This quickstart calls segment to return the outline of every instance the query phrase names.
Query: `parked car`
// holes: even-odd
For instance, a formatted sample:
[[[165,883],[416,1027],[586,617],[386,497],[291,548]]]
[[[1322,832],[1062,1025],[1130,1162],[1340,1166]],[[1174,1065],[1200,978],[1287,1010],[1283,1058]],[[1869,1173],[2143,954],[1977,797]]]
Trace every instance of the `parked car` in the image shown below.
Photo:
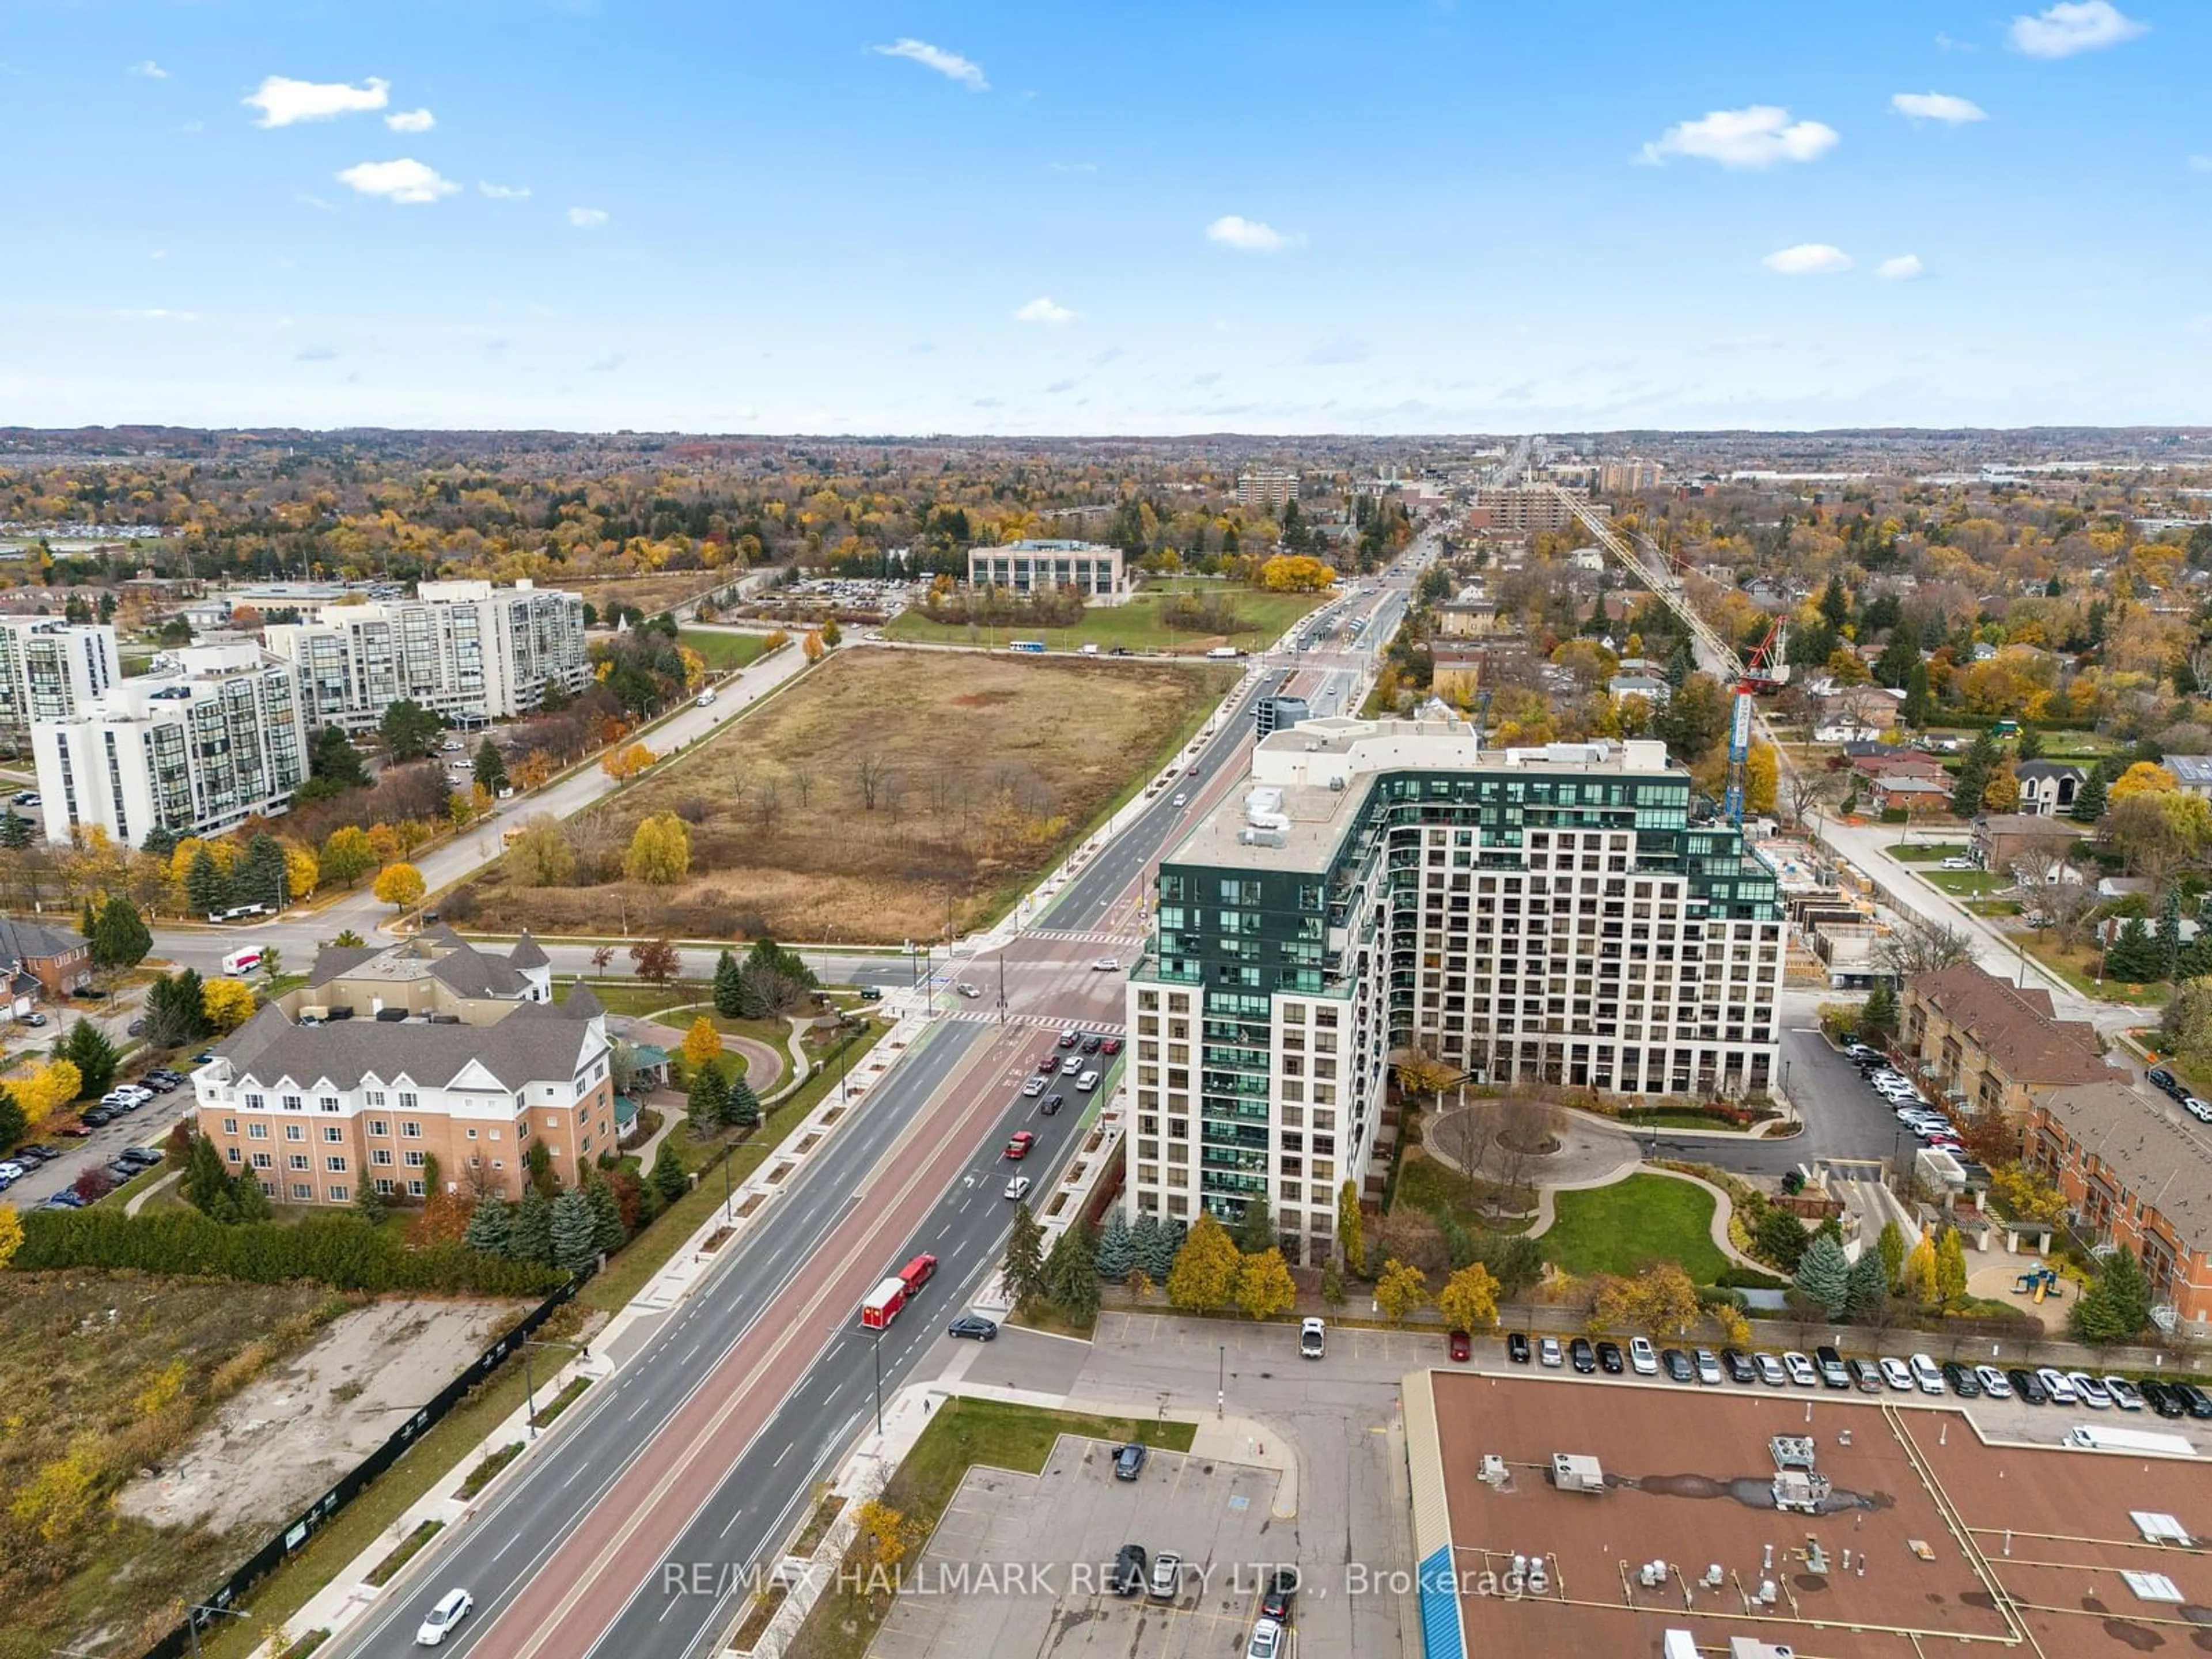
[[[155,1167],[165,1161],[165,1154],[150,1147],[142,1146],[131,1146],[125,1149],[118,1157],[117,1163],[131,1165],[141,1170]]]
[[[1639,1376],[1656,1376],[1658,1370],[1658,1361],[1652,1344],[1644,1336],[1635,1336],[1631,1339],[1628,1349],[1629,1362],[1632,1370]]]
[[[1759,1377],[1758,1369],[1750,1358],[1740,1350],[1731,1346],[1723,1348],[1720,1354],[1721,1362],[1731,1382],[1740,1384],[1755,1383]]]
[[[1260,1610],[1261,1618],[1282,1623],[1288,1621],[1292,1603],[1301,1586],[1301,1576],[1297,1567],[1279,1567],[1271,1573],[1261,1597]]]
[[[2146,1073],[2146,1081],[2171,1097],[2179,1098],[2185,1091],[2176,1075],[2167,1068],[2161,1066],[2154,1066]]]
[[[1700,1347],[1693,1351],[1692,1361],[1698,1380],[1701,1386],[1719,1386],[1723,1381],[1723,1370],[1718,1358],[1711,1350]]]
[[[2009,1379],[2004,1371],[1992,1365],[1982,1364],[1974,1368],[1976,1376],[1986,1395],[1992,1399],[2008,1399],[2013,1397],[2013,1389]]]
[[[1623,1375],[1625,1369],[1623,1353],[1619,1345],[1609,1340],[1601,1340],[1596,1346],[1596,1352],[1601,1370],[1606,1374],[1614,1376]]]
[[[1941,1366],[1945,1381],[1953,1393],[1964,1400],[1981,1397],[1983,1391],[1979,1380],[1972,1369],[1956,1361],[1948,1361]]]
[[[1119,1551],[1110,1577],[1111,1586],[1115,1595],[1124,1597],[1133,1596],[1144,1592],[1148,1577],[1147,1554],[1142,1546],[1126,1542]]]
[[[1693,1383],[1696,1379],[1695,1370],[1688,1356],[1678,1348],[1668,1347],[1660,1351],[1659,1358],[1661,1364],[1669,1380],[1680,1383]]]
[[[2087,1373],[2077,1370],[2067,1373],[2067,1380],[2074,1388],[2084,1405],[2096,1410],[2110,1409],[2112,1403],[2112,1397],[2100,1382]]]
[[[2050,1396],[2034,1371],[2021,1367],[2008,1368],[2005,1374],[2015,1396],[2027,1404],[2040,1406],[2049,1403]]]
[[[1116,1480],[1133,1482],[1139,1478],[1148,1457],[1148,1449],[1142,1443],[1127,1443],[1121,1447],[1115,1455],[1114,1472]]]
[[[1151,1600],[1173,1601],[1181,1587],[1182,1561],[1178,1553],[1168,1550],[1153,1558],[1146,1591]]]
[[[995,1340],[999,1328],[996,1322],[982,1316],[967,1315],[955,1319],[948,1325],[948,1335],[954,1338],[971,1339],[987,1342]]]
[[[2130,1380],[2118,1376],[2108,1375],[2102,1379],[2102,1383],[2114,1407],[2125,1412],[2139,1412],[2143,1408],[2144,1401],[2141,1392]]]
[[[1591,1343],[1585,1337],[1577,1336],[1570,1342],[1568,1349],[1570,1364],[1574,1370],[1580,1375],[1595,1374],[1597,1364],[1595,1352]]]
[[[1279,1621],[1262,1618],[1255,1626],[1247,1650],[1246,1659],[1278,1659],[1281,1652],[1284,1627]]]
[[[1522,1332],[1508,1333],[1506,1340],[1507,1357],[1511,1363],[1526,1365],[1530,1361],[1531,1347],[1528,1337]]]
[[[1448,1335],[1448,1350],[1450,1359],[1457,1364],[1466,1362],[1470,1358],[1471,1346],[1469,1334],[1464,1330],[1454,1329]]]
[[[857,994],[859,1000],[866,1002],[881,1001],[883,995],[882,988],[872,985],[865,985],[859,988]]]
[[[2079,1396],[2069,1378],[2054,1367],[2038,1367],[2036,1376],[2052,1403],[2061,1405],[2073,1405],[2079,1402]]]
[[[1299,1341],[1299,1350],[1302,1358],[1320,1359],[1325,1357],[1326,1341],[1326,1328],[1324,1321],[1318,1317],[1309,1316],[1302,1320]]]
[[[2212,1395],[2208,1395],[2203,1389],[2191,1382],[2179,1382],[2168,1383],[2169,1389],[2180,1395],[2190,1418],[2200,1420],[2212,1419]]]
[[[1891,1389],[1901,1392],[1914,1392],[1917,1387],[1908,1364],[1901,1358],[1894,1357],[1884,1357],[1878,1362],[1885,1381]]]
[[[1858,1391],[1871,1394],[1880,1394],[1884,1392],[1886,1380],[1878,1364],[1872,1359],[1856,1358],[1847,1363]]]
[[[1946,1392],[1942,1373],[1931,1357],[1924,1353],[1917,1352],[1910,1356],[1909,1362],[1913,1378],[1922,1393],[1940,1396]]]
[[[1546,1336],[1540,1339],[1538,1352],[1540,1364],[1546,1368],[1560,1368],[1563,1362],[1563,1354],[1560,1342],[1556,1337]]]
[[[1816,1348],[1814,1358],[1822,1384],[1832,1389],[1849,1389],[1851,1386],[1851,1379],[1838,1351],[1832,1346],[1821,1345]]]
[[[2183,1418],[2188,1414],[2185,1401],[2167,1384],[2156,1379],[2146,1379],[2138,1385],[2139,1391],[2148,1406],[2160,1418],[2171,1419]]]
[[[1800,1352],[1790,1351],[1781,1356],[1782,1363],[1792,1385],[1810,1389],[1818,1386],[1819,1377],[1810,1358]]]

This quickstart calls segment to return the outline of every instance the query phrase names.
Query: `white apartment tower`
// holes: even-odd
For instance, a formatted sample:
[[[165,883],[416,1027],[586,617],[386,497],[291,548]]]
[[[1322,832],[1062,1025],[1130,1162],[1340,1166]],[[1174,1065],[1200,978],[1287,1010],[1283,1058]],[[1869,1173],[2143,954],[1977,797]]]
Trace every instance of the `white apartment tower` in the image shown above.
[[[1297,495],[1300,475],[1295,471],[1281,467],[1261,465],[1249,468],[1237,475],[1235,496],[1239,506],[1279,511]]]
[[[85,703],[106,693],[121,678],[112,625],[70,623],[51,617],[0,617],[0,746],[16,755],[28,750],[33,721],[70,717]]]
[[[504,589],[479,580],[422,583],[416,599],[322,607],[313,622],[271,626],[264,631],[269,650],[297,665],[307,720],[312,728],[331,724],[352,732],[374,727],[392,702],[407,699],[445,718],[473,721],[511,718],[539,707],[550,687],[574,695],[590,684],[581,599],[572,592],[538,589],[526,580]]]
[[[220,836],[254,817],[283,813],[307,775],[307,735],[292,665],[246,642],[181,649],[173,672],[124,680],[68,717],[33,722],[33,747],[47,837],[67,843],[76,830],[99,825],[118,842],[137,847],[158,826],[182,837]]]
[[[1504,1088],[1531,1081],[1618,1094],[1748,1097],[1771,1086],[1784,935],[1777,876],[1729,824],[1691,825],[1691,781],[1656,742],[1568,744],[1482,751],[1474,728],[1455,719],[1367,721],[1339,717],[1304,722],[1259,742],[1246,791],[1203,819],[1163,859],[1157,880],[1157,934],[1129,976],[1127,1185],[1135,1211],[1189,1222],[1203,1210],[1230,1222],[1255,1197],[1269,1204],[1288,1249],[1311,1266],[1329,1259],[1341,1184],[1364,1188],[1392,1054],[1417,1048],[1462,1072],[1471,1084]]]

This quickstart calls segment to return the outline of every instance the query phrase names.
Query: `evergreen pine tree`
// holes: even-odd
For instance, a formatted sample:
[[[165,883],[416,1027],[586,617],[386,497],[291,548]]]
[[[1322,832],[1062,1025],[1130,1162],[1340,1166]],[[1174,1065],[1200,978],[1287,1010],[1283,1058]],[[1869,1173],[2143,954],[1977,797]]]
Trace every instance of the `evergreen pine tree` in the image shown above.
[[[554,1243],[552,1229],[552,1205],[535,1186],[527,1186],[514,1212],[508,1254],[515,1260],[550,1267],[554,1261]]]
[[[1888,1274],[1882,1257],[1877,1249],[1864,1249],[1850,1269],[1845,1304],[1848,1316],[1863,1320],[1879,1310],[1888,1296]]]
[[[513,1209],[507,1200],[496,1195],[488,1195],[477,1201],[471,1212],[463,1241],[468,1248],[486,1255],[506,1255],[512,1250],[514,1241]]]
[[[1928,665],[1924,660],[1916,660],[1907,672],[1905,681],[1905,696],[1901,707],[1901,715],[1907,725],[1916,728],[1923,728],[1928,725],[1935,708]]]
[[[79,1019],[72,1027],[66,1040],[56,1048],[56,1056],[73,1062],[81,1075],[79,1099],[94,1099],[105,1093],[112,1085],[120,1057],[115,1043],[98,1027],[88,1020]]]
[[[1255,1194],[1247,1199],[1234,1235],[1237,1247],[1243,1255],[1257,1255],[1279,1245],[1275,1222],[1264,1195]]]
[[[389,1212],[389,1204],[386,1197],[377,1190],[372,1181],[364,1180],[356,1190],[351,1207],[356,1216],[372,1226],[381,1224]]]
[[[135,906],[126,898],[112,896],[99,912],[90,939],[94,965],[106,969],[125,969],[135,966],[152,950],[151,934]]]
[[[761,1121],[762,1109],[759,1100],[744,1079],[741,1076],[733,1079],[728,1086],[726,1109],[725,1121],[732,1127],[748,1129],[757,1127]]]
[[[1964,759],[1950,801],[1953,816],[1969,822],[1984,811],[1983,798],[1999,759],[1995,740],[1985,732],[1977,738]]]
[[[20,851],[27,848],[32,843],[33,834],[30,821],[11,805],[0,813],[0,849]]]
[[[714,977],[713,1000],[718,1012],[728,1018],[739,1018],[744,1000],[741,981],[741,970],[732,952],[726,947],[720,954]]]
[[[1158,1216],[1151,1212],[1140,1212],[1130,1227],[1130,1239],[1134,1267],[1140,1269],[1157,1282],[1163,1276],[1155,1272],[1156,1263],[1161,1260],[1160,1226]],[[1171,1252],[1167,1258],[1171,1265]]]
[[[188,867],[185,884],[188,903],[193,913],[213,916],[229,904],[230,885],[228,878],[210,850],[204,845],[196,850]]]
[[[28,1131],[27,1118],[20,1103],[4,1085],[0,1085],[0,1152],[10,1150],[24,1139]]]
[[[573,1274],[588,1270],[597,1258],[597,1218],[587,1199],[578,1190],[564,1191],[551,1206],[551,1238],[554,1265]]]
[[[2123,1245],[2106,1258],[2094,1283],[2078,1297],[2069,1317],[2072,1333],[2079,1340],[2096,1346],[2107,1346],[2129,1340],[2139,1334],[2149,1322],[2153,1293],[2138,1260],[2130,1249]]]
[[[237,1219],[241,1223],[265,1222],[273,1218],[273,1210],[269,1199],[255,1171],[249,1169],[242,1171],[233,1182],[233,1200],[236,1207]]]
[[[232,1178],[213,1140],[204,1134],[194,1136],[181,1187],[186,1201],[215,1221],[230,1223],[239,1219],[238,1206]]]
[[[1017,1307],[1036,1298],[1045,1289],[1042,1231],[1025,1201],[1018,1203],[1001,1266],[1009,1300]]]
[[[671,1141],[664,1138],[648,1176],[650,1185],[665,1203],[672,1203],[689,1189],[690,1181]]]
[[[2159,977],[2172,980],[2178,978],[2182,952],[2179,888],[2169,885],[2160,908],[2154,944],[2159,968]]]
[[[1869,995],[1859,1018],[1861,1041],[1879,1044],[1894,1035],[1898,1023],[1898,1005],[1895,993],[1886,980],[1878,981]]]
[[[696,1066],[687,1095],[687,1109],[695,1133],[703,1135],[724,1124],[729,1103],[729,1089],[719,1066],[711,1063]]]
[[[2093,770],[2078,789],[2069,811],[2070,817],[2076,823],[2094,825],[2104,817],[2107,803],[2107,785],[2100,765]]]
[[[2112,939],[2106,953],[2104,976],[2128,983],[2146,983],[2160,976],[2158,947],[2141,917],[2129,917]]]
[[[1110,1212],[1096,1250],[1096,1269],[1099,1278],[1116,1284],[1125,1282],[1136,1262],[1132,1231],[1121,1209],[1117,1206]]]
[[[1089,1224],[1079,1222],[1066,1230],[1054,1245],[1044,1266],[1046,1291],[1051,1300],[1069,1320],[1079,1324],[1088,1322],[1098,1311],[1100,1295],[1096,1255],[1096,1236]]]
[[[585,1194],[591,1205],[595,1220],[595,1244],[599,1251],[611,1255],[620,1249],[627,1241],[628,1235],[623,1221],[619,1200],[611,1186],[605,1179],[594,1176],[585,1188]]]
[[[1796,1289],[1832,1319],[1840,1316],[1848,1299],[1850,1266],[1835,1239],[1824,1235],[1815,1235],[1800,1261],[1792,1281]]]

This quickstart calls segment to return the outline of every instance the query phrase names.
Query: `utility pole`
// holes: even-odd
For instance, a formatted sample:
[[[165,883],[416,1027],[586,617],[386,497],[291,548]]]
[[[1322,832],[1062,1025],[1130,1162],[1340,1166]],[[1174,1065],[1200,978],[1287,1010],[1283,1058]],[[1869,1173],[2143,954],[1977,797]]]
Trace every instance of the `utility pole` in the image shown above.
[[[192,1655],[198,1659],[201,1651],[198,1637],[198,1631],[201,1614],[228,1616],[242,1620],[249,1618],[251,1613],[246,1610],[192,1603],[185,1609],[185,1617]]]

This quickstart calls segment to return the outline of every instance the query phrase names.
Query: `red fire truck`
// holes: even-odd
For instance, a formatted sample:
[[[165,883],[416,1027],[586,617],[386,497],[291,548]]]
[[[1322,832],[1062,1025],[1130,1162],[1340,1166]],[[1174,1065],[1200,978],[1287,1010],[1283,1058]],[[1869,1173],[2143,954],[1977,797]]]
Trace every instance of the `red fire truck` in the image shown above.
[[[923,1253],[912,1259],[893,1277],[883,1280],[861,1304],[860,1322],[865,1328],[879,1329],[888,1327],[905,1304],[933,1275],[938,1264],[935,1255]]]

